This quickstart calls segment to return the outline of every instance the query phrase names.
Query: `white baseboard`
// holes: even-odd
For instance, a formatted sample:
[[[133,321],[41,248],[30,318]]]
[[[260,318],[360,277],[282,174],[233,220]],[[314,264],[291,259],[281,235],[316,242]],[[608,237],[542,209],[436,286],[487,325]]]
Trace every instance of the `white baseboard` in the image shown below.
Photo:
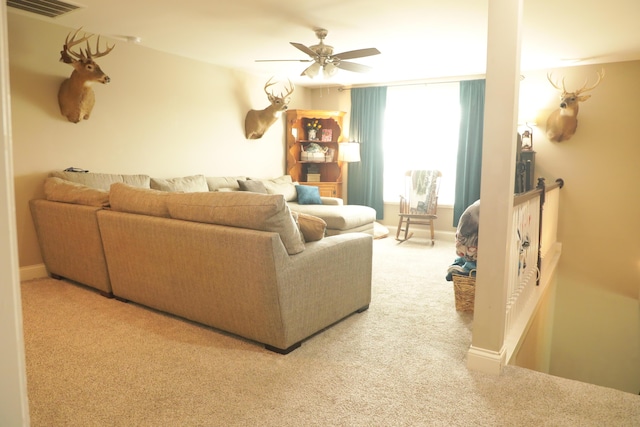
[[[472,346],[471,346],[468,352],[467,359],[467,367],[471,370],[473,370],[496,375],[500,375],[506,363],[506,350],[504,347],[498,352]]]
[[[29,280],[41,278],[48,277],[48,273],[44,264],[39,264],[37,265],[28,266],[24,267],[21,267],[19,271],[20,275],[20,281],[24,281]]]

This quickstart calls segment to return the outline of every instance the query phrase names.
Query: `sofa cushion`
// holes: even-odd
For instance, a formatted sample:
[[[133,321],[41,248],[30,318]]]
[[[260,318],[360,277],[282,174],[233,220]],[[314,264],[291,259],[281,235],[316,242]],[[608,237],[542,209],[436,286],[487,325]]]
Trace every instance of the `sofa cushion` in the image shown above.
[[[268,194],[265,185],[261,181],[247,180],[237,180],[241,192],[242,191],[246,191],[263,194]]]
[[[248,192],[209,192],[205,193],[170,193],[168,205],[171,218],[237,227],[247,228],[255,230],[275,232],[279,233],[281,239],[288,253],[292,255],[304,251],[304,243],[300,232],[282,195],[271,195]]]
[[[180,177],[168,179],[151,178],[150,183],[150,188],[158,190],[172,192],[204,192],[209,191],[207,181],[204,175],[194,175],[192,176]]]
[[[85,185],[55,177],[49,177],[45,179],[44,189],[45,196],[47,200],[61,202],[100,207],[105,207],[109,206],[109,195],[108,191],[89,187]]]
[[[159,190],[139,188],[120,183],[116,183],[111,186],[109,197],[112,210],[131,213],[162,217],[170,217],[167,205],[168,197],[172,193]]]
[[[297,185],[295,186],[297,193],[297,202],[302,205],[315,204],[322,204],[319,192],[319,188],[314,186]]]
[[[297,197],[297,193],[295,185],[292,180],[291,175],[285,175],[279,178],[269,179],[260,179],[266,188],[268,194],[279,194],[284,195],[286,202],[295,201]]]
[[[94,188],[105,190],[109,191],[111,184],[118,182],[128,184],[132,186],[144,188],[150,188],[150,177],[147,175],[123,175],[115,174],[93,173],[72,172],[60,171],[55,171],[50,173],[50,176],[61,178],[65,180],[82,184]]]
[[[206,177],[207,182],[209,191],[224,191],[221,189],[225,189],[225,191],[239,191],[238,180],[246,180],[247,178],[243,176],[230,176],[228,177]]]
[[[297,219],[300,230],[306,242],[318,241],[324,238],[327,225],[325,221],[321,218],[311,215],[303,213],[293,212],[297,215]]]
[[[360,227],[369,224],[373,225],[376,219],[376,211],[372,207],[357,205],[341,205],[337,206],[333,205],[303,205],[294,202],[289,204],[291,209],[299,213],[304,213],[320,217],[327,223],[327,229],[343,231]]]

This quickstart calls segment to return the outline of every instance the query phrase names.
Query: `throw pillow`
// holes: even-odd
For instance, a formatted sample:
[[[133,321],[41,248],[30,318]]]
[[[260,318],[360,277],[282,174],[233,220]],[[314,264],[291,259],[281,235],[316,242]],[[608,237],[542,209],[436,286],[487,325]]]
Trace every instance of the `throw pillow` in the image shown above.
[[[261,181],[245,180],[237,180],[238,184],[241,191],[246,191],[256,193],[264,194],[268,194],[267,190],[265,186]]]
[[[319,188],[314,186],[296,185],[297,198],[297,202],[302,205],[309,204],[322,204],[319,192]]]
[[[327,225],[325,221],[321,218],[311,215],[303,213],[297,212],[297,218],[300,229],[304,237],[306,242],[318,241],[324,238]]]
[[[262,182],[265,186],[268,194],[282,194],[287,202],[294,201],[296,200],[297,194],[295,186],[290,175],[285,175],[280,177],[272,179],[255,179]]]
[[[195,175],[193,176],[182,177],[167,179],[151,178],[150,186],[152,189],[171,192],[204,192],[209,191],[207,181],[204,175]]]
[[[45,180],[44,187],[45,196],[47,200],[61,202],[78,204],[99,207],[109,207],[109,193],[104,190],[94,188],[81,184],[54,177],[50,177]]]
[[[209,191],[220,191],[221,188],[230,188],[236,191],[239,190],[238,180],[244,180],[247,178],[243,176],[229,176],[225,177],[205,177],[208,185]]]

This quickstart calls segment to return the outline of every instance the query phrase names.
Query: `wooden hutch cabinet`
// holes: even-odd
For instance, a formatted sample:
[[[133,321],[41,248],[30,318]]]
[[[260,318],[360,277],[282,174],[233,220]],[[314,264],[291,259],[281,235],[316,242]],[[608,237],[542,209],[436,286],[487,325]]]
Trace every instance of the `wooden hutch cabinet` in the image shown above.
[[[286,110],[286,173],[291,176],[293,180],[303,185],[312,185],[318,187],[321,196],[342,198],[342,162],[338,162],[339,150],[339,142],[343,142],[342,129],[345,112],[337,111],[309,110]],[[311,143],[319,144],[326,152],[324,157],[309,158],[305,152]],[[315,140],[309,139],[309,124],[317,123],[320,127]]]

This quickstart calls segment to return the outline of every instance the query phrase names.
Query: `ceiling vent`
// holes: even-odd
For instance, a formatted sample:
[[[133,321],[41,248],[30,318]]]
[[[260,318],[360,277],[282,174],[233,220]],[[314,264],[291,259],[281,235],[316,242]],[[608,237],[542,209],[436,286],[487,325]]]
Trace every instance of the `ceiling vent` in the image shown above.
[[[7,6],[28,12],[34,13],[46,17],[55,18],[80,8],[84,8],[84,6],[77,5],[57,0],[7,0]]]

